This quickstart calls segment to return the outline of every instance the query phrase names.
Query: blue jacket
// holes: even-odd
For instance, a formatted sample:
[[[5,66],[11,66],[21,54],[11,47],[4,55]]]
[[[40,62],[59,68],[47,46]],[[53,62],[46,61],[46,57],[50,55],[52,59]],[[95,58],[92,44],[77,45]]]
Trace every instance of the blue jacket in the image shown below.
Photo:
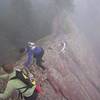
[[[25,67],[29,67],[31,64],[33,60],[33,55],[35,57],[39,57],[41,54],[43,50],[44,49],[40,47],[36,47],[33,49],[29,47],[28,46],[25,50],[27,54],[27,59],[25,63],[24,64]]]

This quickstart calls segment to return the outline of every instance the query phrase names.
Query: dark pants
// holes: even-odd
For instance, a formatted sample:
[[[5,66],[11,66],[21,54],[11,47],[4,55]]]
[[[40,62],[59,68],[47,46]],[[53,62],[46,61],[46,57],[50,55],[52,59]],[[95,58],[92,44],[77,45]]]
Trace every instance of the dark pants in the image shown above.
[[[36,100],[38,96],[38,92],[37,94],[36,90],[34,90],[34,94],[33,92],[32,96],[28,97],[24,97],[25,100]]]
[[[36,60],[36,65],[41,67],[41,68],[45,69],[43,65],[42,64],[42,60],[43,62],[42,58],[44,54],[44,51],[41,47],[41,51],[38,55],[34,55],[34,56]]]

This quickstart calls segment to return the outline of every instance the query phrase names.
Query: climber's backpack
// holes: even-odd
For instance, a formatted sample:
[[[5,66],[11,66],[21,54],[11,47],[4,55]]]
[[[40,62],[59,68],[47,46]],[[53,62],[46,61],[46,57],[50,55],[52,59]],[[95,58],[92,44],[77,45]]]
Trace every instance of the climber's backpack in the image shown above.
[[[10,80],[18,79],[22,81],[22,82],[26,84],[26,86],[16,89],[18,90],[20,95],[22,95],[22,93],[26,92],[30,87],[31,89],[34,84],[32,84],[31,80],[22,72],[24,71],[17,71],[16,69],[16,76],[12,77]],[[20,89],[24,89],[24,88],[26,89],[22,92],[20,92]]]

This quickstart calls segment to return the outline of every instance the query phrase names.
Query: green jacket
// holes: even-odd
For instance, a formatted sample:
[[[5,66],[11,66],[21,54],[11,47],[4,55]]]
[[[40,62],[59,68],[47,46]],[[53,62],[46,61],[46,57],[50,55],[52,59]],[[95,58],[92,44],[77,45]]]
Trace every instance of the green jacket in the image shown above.
[[[4,92],[5,93],[0,93],[0,98],[5,99],[9,97],[12,93],[13,91],[19,88],[26,86],[26,84],[25,84],[21,81],[17,79],[13,79],[15,80],[9,80],[7,84],[7,86]],[[35,87],[34,85],[33,87],[28,89],[24,94],[23,92],[23,96],[28,97],[32,95],[34,91]],[[15,76],[16,75],[16,71],[14,71],[10,74],[1,75],[0,78],[0,79],[4,79],[9,78],[9,79]],[[21,93],[22,92],[26,89],[24,88],[25,89],[20,89]]]

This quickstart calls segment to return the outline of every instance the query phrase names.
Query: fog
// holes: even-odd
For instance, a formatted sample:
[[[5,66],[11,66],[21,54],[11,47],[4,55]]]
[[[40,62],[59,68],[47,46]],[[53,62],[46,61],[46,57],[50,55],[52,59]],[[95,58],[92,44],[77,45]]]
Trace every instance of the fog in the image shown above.
[[[87,39],[89,40],[92,45],[97,58],[100,59],[100,51],[99,53],[100,49],[100,27],[99,29],[100,23],[100,1],[98,0],[74,0],[74,11],[72,15],[74,22],[78,28],[80,32],[81,34],[81,32],[85,34]]]
[[[16,58],[17,52],[19,48],[24,46],[27,42],[28,41],[35,41],[47,35],[52,33],[52,25],[54,17],[61,13],[65,8],[68,13],[71,11],[72,7],[72,0],[0,0],[0,48],[0,61],[1,63],[4,61],[9,59],[9,55],[11,60],[11,58]]]
[[[64,10],[66,11],[68,15],[71,13],[71,18],[73,18],[73,23],[75,23],[78,28],[80,32],[80,33],[84,33],[93,46],[95,53],[100,59],[100,52],[99,54],[100,47],[99,43],[100,43],[99,39],[100,37],[100,33],[99,35],[100,29],[99,27],[100,23],[100,18],[99,20],[100,14],[100,10],[99,8],[100,4],[99,0],[83,0],[85,1],[79,0],[0,0],[0,48],[0,62],[1,62],[8,59],[10,54],[11,59],[12,58],[16,58],[17,53],[19,48],[24,46],[27,42],[28,41],[35,41],[47,35],[52,33],[53,29],[53,25],[52,24],[53,22],[55,17],[57,16]]]

